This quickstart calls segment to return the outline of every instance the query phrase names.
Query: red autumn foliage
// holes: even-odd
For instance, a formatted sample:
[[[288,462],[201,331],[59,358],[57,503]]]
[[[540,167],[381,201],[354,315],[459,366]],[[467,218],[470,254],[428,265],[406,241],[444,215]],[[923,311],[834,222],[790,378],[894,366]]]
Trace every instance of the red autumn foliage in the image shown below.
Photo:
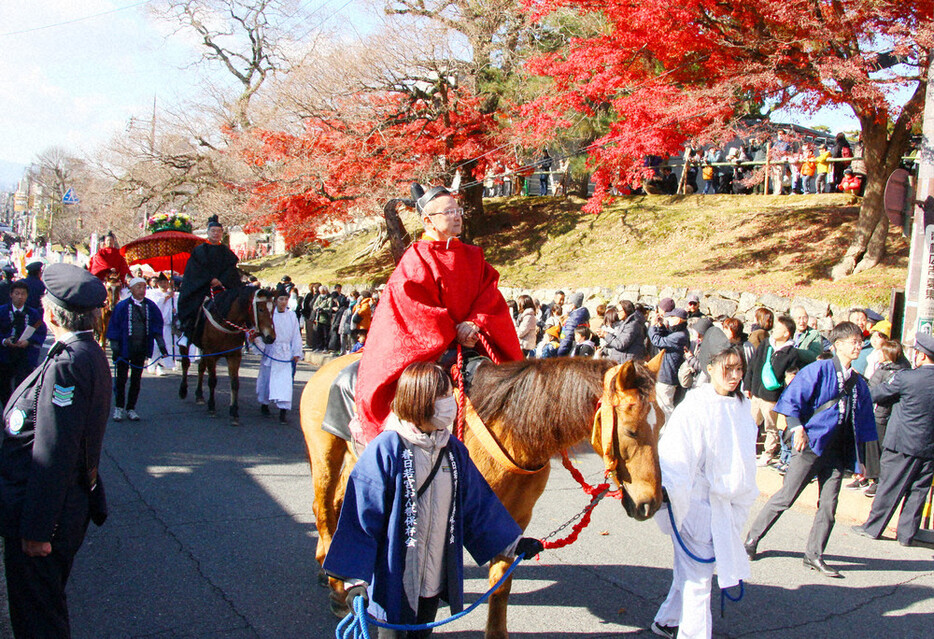
[[[753,2],[720,2],[713,0],[683,0],[674,4],[652,0],[526,0],[539,19],[556,10],[571,8],[583,14],[603,15],[606,26],[598,36],[573,40],[567,48],[535,59],[528,65],[531,72],[554,79],[552,91],[524,108],[527,120],[523,127],[533,144],[570,125],[575,119],[609,109],[614,117],[607,134],[597,140],[589,156],[597,189],[589,208],[598,212],[611,187],[639,177],[644,155],[677,155],[688,140],[704,142],[723,136],[748,104],[766,103],[792,107],[806,113],[830,105],[849,106],[860,120],[867,149],[867,170],[881,174],[889,163],[887,127],[906,129],[920,111],[927,51],[934,45],[931,0],[757,0]],[[890,50],[910,63],[885,72],[874,71],[878,53]],[[905,121],[897,121],[909,92]],[[903,139],[896,132],[891,139],[901,145]]]
[[[480,111],[480,99],[463,91],[448,88],[429,99],[414,99],[402,93],[362,94],[335,113],[306,120],[302,134],[256,129],[250,131],[251,141],[243,145],[242,156],[261,176],[250,187],[250,209],[258,212],[250,227],[255,228],[274,223],[283,234],[287,246],[320,240],[318,234],[323,223],[346,221],[359,214],[378,215],[384,202],[393,197],[408,197],[409,183],[416,179],[431,183],[449,183],[455,167],[467,160],[484,155],[472,170],[480,177],[497,155],[489,152],[497,148],[495,116]]]

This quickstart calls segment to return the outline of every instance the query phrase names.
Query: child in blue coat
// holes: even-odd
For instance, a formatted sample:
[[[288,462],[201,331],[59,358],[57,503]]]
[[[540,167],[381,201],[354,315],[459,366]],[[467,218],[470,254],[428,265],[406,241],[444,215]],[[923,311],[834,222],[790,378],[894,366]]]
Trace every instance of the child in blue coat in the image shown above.
[[[408,366],[399,379],[392,412],[382,433],[367,446],[350,475],[338,524],[324,564],[325,572],[346,582],[349,606],[355,596],[366,596],[370,615],[393,624],[421,624],[433,621],[441,600],[446,601],[455,615],[463,609],[463,551],[464,547],[480,566],[499,555],[532,557],[542,550],[541,541],[521,537],[521,530],[469,458],[466,447],[449,433],[457,410],[450,379],[438,364],[421,362]],[[424,638],[432,634],[430,630],[405,633],[379,628],[380,639]]]

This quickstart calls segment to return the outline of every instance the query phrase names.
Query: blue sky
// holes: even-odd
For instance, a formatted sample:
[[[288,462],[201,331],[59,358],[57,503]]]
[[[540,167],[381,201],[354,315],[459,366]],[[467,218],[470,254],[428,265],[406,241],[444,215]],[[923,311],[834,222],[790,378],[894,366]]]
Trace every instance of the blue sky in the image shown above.
[[[78,155],[90,154],[126,129],[131,116],[149,119],[154,95],[162,108],[180,104],[197,95],[202,78],[190,63],[201,55],[194,37],[172,33],[172,27],[154,18],[150,9],[162,0],[1,0],[0,7],[0,97],[4,117],[0,118],[0,163],[29,164],[42,149],[58,144]],[[375,10],[363,0],[296,0],[300,26],[322,24],[339,29],[365,29],[367,14]],[[812,124],[825,124],[836,130],[856,128],[850,111],[841,109],[806,119]]]
[[[131,116],[149,119],[154,95],[163,107],[182,103],[198,94],[202,76],[189,64],[201,56],[195,38],[178,33],[152,15],[151,6],[162,4],[157,0],[1,0],[0,5],[0,100],[3,116],[0,120],[0,161],[27,164],[43,149],[57,144],[79,155],[88,154],[125,130]],[[297,8],[305,18],[304,24],[338,23],[362,0],[296,0]]]

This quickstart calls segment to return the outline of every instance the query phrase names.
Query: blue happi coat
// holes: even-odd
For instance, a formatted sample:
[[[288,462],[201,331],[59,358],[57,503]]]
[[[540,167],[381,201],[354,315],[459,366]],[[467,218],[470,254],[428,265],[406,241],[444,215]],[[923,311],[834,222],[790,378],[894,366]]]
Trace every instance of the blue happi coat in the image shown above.
[[[113,355],[125,358],[130,358],[130,310],[133,303],[132,298],[126,298],[115,305],[107,327],[106,336],[108,340],[116,341],[119,345],[119,352]],[[143,298],[142,305],[146,308],[147,332],[144,341],[143,351],[147,354],[152,353],[154,340],[156,335],[162,336],[163,330],[163,317],[160,309],[150,298]]]
[[[795,418],[803,423],[812,451],[819,456],[823,453],[838,422],[840,402],[814,416],[820,406],[838,396],[839,392],[835,358],[817,361],[802,368],[779,398],[773,410],[779,414]],[[866,381],[854,370],[851,375],[857,375],[854,390],[853,424],[856,446],[856,450],[847,455],[846,461],[853,463],[852,469],[856,472],[856,461],[863,461],[863,447],[859,445],[878,439],[870,390]]]
[[[406,497],[404,465],[405,444],[395,431],[384,431],[366,447],[350,475],[337,528],[323,566],[328,574],[346,580],[363,580],[369,584],[370,615],[390,623],[413,624],[417,618],[404,593],[404,574],[408,546],[413,542],[406,529]],[[464,445],[452,436],[443,454],[450,452],[454,463],[452,512],[448,515],[444,564],[446,573],[445,588],[441,595],[455,614],[463,609],[463,548],[467,550],[478,565],[483,565],[498,555],[517,539],[521,530],[471,461]]]

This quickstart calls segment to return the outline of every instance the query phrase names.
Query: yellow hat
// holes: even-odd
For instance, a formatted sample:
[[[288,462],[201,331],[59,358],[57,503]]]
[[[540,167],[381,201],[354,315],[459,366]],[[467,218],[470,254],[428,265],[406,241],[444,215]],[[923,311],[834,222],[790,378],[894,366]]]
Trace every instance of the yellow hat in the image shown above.
[[[545,331],[546,334],[551,336],[556,339],[560,338],[560,334],[561,330],[559,326],[552,326]]]
[[[884,335],[885,337],[890,338],[891,334],[892,324],[887,320],[882,320],[872,325],[871,332],[878,332]]]

